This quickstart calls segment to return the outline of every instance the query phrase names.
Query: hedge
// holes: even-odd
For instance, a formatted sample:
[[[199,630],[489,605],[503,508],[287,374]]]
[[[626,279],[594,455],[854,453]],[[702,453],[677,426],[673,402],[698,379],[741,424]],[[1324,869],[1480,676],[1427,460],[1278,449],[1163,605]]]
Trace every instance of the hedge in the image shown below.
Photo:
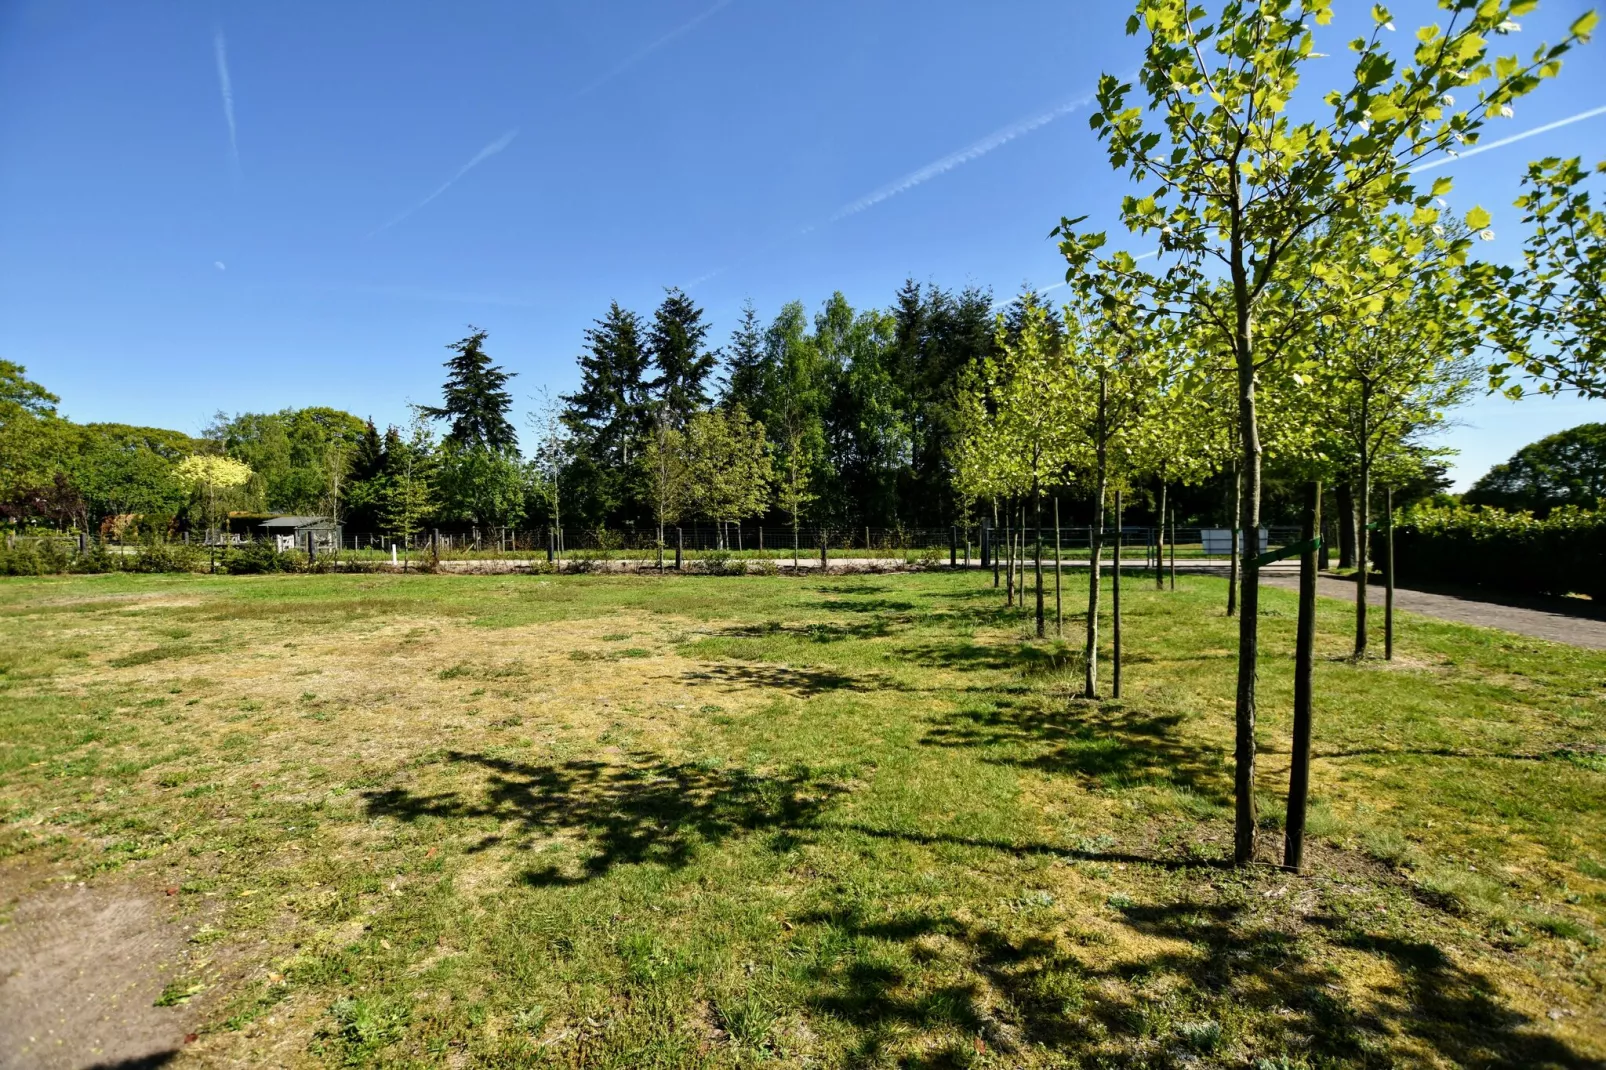
[[[1526,512],[1509,512],[1494,508],[1424,508],[1405,513],[1395,530],[1395,570],[1400,584],[1419,582],[1473,586],[1513,594],[1583,594],[1595,599],[1606,599],[1606,512],[1563,507],[1541,520]],[[1381,531],[1376,545],[1381,561]]]

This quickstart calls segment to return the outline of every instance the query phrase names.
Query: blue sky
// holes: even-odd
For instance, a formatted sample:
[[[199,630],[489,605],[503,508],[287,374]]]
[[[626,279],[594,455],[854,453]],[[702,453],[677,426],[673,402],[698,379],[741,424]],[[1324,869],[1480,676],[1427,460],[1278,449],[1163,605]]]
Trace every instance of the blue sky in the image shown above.
[[[1087,127],[1085,105],[1100,71],[1131,72],[1140,51],[1124,34],[1125,4],[839,0],[598,0],[594,3],[139,4],[12,0],[0,13],[0,351],[61,395],[68,416],[200,430],[211,414],[325,403],[388,422],[438,393],[444,348],[474,324],[490,331],[490,353],[517,373],[519,394],[571,387],[582,330],[614,299],[647,313],[668,284],[690,287],[724,340],[745,297],[767,316],[794,297],[813,307],[838,288],[856,305],[886,305],[904,277],[1010,292],[1063,274],[1046,232],[1065,214],[1106,226],[1125,187]],[[1606,113],[1442,168],[1456,179],[1456,207],[1481,203],[1495,214],[1494,257],[1512,255],[1520,243],[1512,201],[1524,162],[1547,154],[1606,156]],[[1600,403],[1486,399],[1463,411],[1447,442],[1463,451],[1457,474],[1466,482],[1540,434],[1606,415]],[[1568,57],[1561,79],[1529,98],[1485,142],[1606,105],[1600,42]],[[1512,42],[1526,50],[1552,38],[1588,5],[1547,0]],[[1338,0],[1332,63],[1344,62],[1341,40],[1364,31],[1369,5]],[[1431,6],[1396,5],[1402,50]]]

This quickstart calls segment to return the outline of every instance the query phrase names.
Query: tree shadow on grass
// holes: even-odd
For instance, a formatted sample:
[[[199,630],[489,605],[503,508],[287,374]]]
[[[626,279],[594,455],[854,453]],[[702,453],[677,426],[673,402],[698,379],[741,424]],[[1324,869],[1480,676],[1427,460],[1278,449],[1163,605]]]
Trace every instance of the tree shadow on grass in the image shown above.
[[[1602,1064],[1540,1030],[1543,1024],[1509,1008],[1490,976],[1458,965],[1433,945],[1358,928],[1325,912],[1308,917],[1185,898],[1169,904],[1125,906],[1117,911],[1118,945],[1084,957],[1056,925],[963,917],[942,910],[883,912],[873,905],[830,906],[799,918],[814,943],[841,950],[813,961],[806,976],[810,1004],[853,1029],[853,1063],[921,1067],[970,1065],[977,1050],[992,1050],[1008,1060],[1033,1048],[1075,1065],[1130,1066],[1241,1065],[1258,1057],[1303,1056],[1302,1066],[1375,1067],[1412,1064],[1428,1050],[1448,1064],[1469,1067],[1599,1068]],[[1364,1006],[1347,996],[1334,956],[1346,954],[1352,976],[1392,979],[1370,984]]]
[[[659,761],[611,764],[583,759],[539,766],[475,753],[449,752],[446,761],[483,770],[488,778],[480,791],[424,794],[397,787],[363,793],[369,814],[410,822],[425,819],[500,823],[502,830],[483,837],[470,851],[483,850],[512,840],[517,847],[563,833],[581,835],[593,852],[573,875],[553,865],[526,870],[523,880],[534,886],[577,885],[606,875],[617,866],[646,863],[682,868],[693,860],[700,848],[755,831],[793,829],[811,825],[823,807],[845,790],[845,785],[799,770],[774,775]]]
[[[957,711],[932,727],[922,741],[930,746],[983,748],[989,762],[1083,777],[1095,788],[1145,782],[1184,788],[1209,801],[1224,803],[1230,797],[1231,781],[1219,748],[1185,731],[1185,718],[1181,714],[1149,712],[1115,703],[1078,702],[1047,710],[1010,702],[994,702],[990,708]]]
[[[893,686],[878,679],[866,679],[828,670],[819,670],[760,663],[715,663],[702,670],[684,673],[684,679],[693,684],[717,684],[728,690],[767,689],[805,698],[836,691],[865,692]]]

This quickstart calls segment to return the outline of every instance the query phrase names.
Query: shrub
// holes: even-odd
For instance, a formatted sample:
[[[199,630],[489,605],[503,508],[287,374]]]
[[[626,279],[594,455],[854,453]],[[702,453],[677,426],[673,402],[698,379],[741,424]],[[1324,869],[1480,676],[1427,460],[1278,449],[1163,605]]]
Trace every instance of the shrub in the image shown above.
[[[1408,513],[1395,531],[1395,567],[1397,577],[1404,582],[1419,581],[1478,586],[1510,593],[1586,594],[1595,599],[1606,598],[1606,513],[1563,506],[1541,520],[1526,512],[1509,512],[1493,508],[1428,508],[1419,508]],[[1377,536],[1378,549],[1382,551],[1381,535]]]
[[[201,554],[198,548],[184,543],[169,543],[153,541],[142,544],[136,554],[123,560],[122,567],[131,572],[152,573],[185,572],[194,571],[202,564]]]
[[[0,575],[24,575],[28,576],[49,575],[67,572],[71,565],[73,550],[70,544],[63,540],[48,537],[40,538],[27,537],[15,540],[12,546],[0,545]]]
[[[223,556],[227,558],[226,562],[220,561],[220,567],[225,567],[230,574],[255,574],[299,571],[304,561],[303,556],[292,552],[279,551],[272,540],[258,540],[247,544],[246,548]]]
[[[70,571],[83,574],[93,574],[115,572],[121,570],[123,566],[122,555],[110,553],[103,543],[95,542],[88,547],[87,551],[74,557],[70,566]]]

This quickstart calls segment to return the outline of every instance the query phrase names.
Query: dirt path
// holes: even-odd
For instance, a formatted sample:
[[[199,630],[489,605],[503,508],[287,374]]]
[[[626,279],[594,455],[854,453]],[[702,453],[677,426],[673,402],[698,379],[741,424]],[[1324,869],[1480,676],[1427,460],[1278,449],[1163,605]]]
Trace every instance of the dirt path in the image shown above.
[[[186,932],[166,919],[161,903],[127,885],[51,887],[23,897],[0,930],[0,1070],[76,1070],[93,1067],[157,1067],[169,1061],[182,1046],[196,1014],[190,1006],[155,1006],[167,982],[180,973],[186,958]]]
[[[1397,609],[1450,621],[1487,627],[1589,649],[1606,649],[1606,621],[1590,613],[1582,605],[1575,611],[1558,601],[1555,608],[1546,608],[1546,602],[1516,604],[1518,600],[1494,601],[1457,595],[1399,588],[1394,596]],[[1318,595],[1354,603],[1356,588],[1351,580],[1327,576],[1318,578]],[[1289,571],[1262,574],[1264,584],[1286,589],[1297,589],[1298,575]],[[1368,586],[1368,603],[1382,606],[1385,594],[1383,587],[1375,583]]]

